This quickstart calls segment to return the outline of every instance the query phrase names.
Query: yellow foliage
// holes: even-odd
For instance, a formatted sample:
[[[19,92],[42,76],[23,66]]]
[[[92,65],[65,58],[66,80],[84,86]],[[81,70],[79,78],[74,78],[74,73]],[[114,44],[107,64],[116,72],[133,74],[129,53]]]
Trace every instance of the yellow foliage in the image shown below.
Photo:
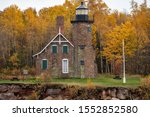
[[[15,53],[9,58],[9,62],[13,65],[12,66],[16,68],[19,66],[19,62],[20,62],[18,58],[18,54],[16,53]]]
[[[95,86],[91,79],[87,79],[87,88],[90,89],[94,89],[95,87]]]
[[[119,26],[116,26],[113,30],[108,33],[106,38],[108,39],[106,40],[104,49],[103,54],[110,60],[118,58],[121,58],[122,54],[122,42],[124,39],[125,43],[125,52],[126,56],[133,56],[136,49],[137,41],[137,39],[134,26],[130,23],[132,22],[126,22],[126,23]]]

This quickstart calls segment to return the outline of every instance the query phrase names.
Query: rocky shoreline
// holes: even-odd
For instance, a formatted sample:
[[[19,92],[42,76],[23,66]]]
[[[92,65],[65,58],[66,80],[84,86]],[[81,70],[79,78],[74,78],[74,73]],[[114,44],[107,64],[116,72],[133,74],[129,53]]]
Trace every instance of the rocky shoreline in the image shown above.
[[[145,97],[146,94],[143,89],[139,87],[137,88],[132,88],[114,87],[93,87],[89,88],[87,87],[83,87],[71,85],[52,84],[9,84],[1,84],[0,87],[0,100],[144,100],[149,98]]]

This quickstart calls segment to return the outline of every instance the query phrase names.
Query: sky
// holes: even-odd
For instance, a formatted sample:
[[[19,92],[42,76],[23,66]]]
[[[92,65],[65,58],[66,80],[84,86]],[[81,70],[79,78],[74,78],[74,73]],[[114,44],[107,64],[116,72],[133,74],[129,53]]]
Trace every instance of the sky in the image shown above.
[[[29,7],[35,8],[38,11],[43,8],[46,7],[48,7],[56,5],[61,5],[66,1],[64,0],[0,0],[0,8],[1,12],[4,8],[11,6],[9,5],[15,4],[22,10],[27,9]],[[131,6],[130,4],[131,0],[103,0],[107,5],[110,9],[114,10],[116,9],[121,12],[125,12],[129,13],[130,11]],[[143,2],[143,0],[134,0],[139,3],[139,4]],[[148,5],[150,8],[150,0],[146,0],[148,1]]]

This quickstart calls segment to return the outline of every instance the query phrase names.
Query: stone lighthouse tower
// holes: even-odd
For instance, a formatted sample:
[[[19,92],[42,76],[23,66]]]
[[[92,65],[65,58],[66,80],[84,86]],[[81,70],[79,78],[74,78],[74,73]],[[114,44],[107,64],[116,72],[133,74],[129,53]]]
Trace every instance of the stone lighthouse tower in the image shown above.
[[[88,78],[94,78],[96,75],[97,71],[95,61],[95,53],[92,44],[92,34],[91,25],[93,24],[93,20],[90,20],[89,16],[88,15],[88,8],[84,5],[84,1],[83,3],[82,1],[80,6],[76,8],[76,14],[75,18],[71,21],[72,25],[72,35],[74,46],[74,68],[74,75],[75,77]]]

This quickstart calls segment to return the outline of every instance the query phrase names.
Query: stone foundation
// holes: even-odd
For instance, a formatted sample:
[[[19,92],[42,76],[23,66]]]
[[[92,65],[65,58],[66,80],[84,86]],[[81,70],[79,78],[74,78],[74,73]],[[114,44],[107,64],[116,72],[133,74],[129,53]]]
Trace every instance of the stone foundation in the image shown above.
[[[150,95],[148,98],[147,95],[147,93],[149,93],[150,94],[150,92],[149,92],[145,92],[142,88],[134,88],[136,89],[117,87],[110,87],[106,88],[102,87],[92,87],[94,88],[82,87],[78,86],[54,84],[43,85],[39,85],[19,84],[3,84],[1,85],[0,86],[0,100],[41,100],[45,99],[46,100],[90,100],[88,99],[93,100],[141,100],[150,99]]]

